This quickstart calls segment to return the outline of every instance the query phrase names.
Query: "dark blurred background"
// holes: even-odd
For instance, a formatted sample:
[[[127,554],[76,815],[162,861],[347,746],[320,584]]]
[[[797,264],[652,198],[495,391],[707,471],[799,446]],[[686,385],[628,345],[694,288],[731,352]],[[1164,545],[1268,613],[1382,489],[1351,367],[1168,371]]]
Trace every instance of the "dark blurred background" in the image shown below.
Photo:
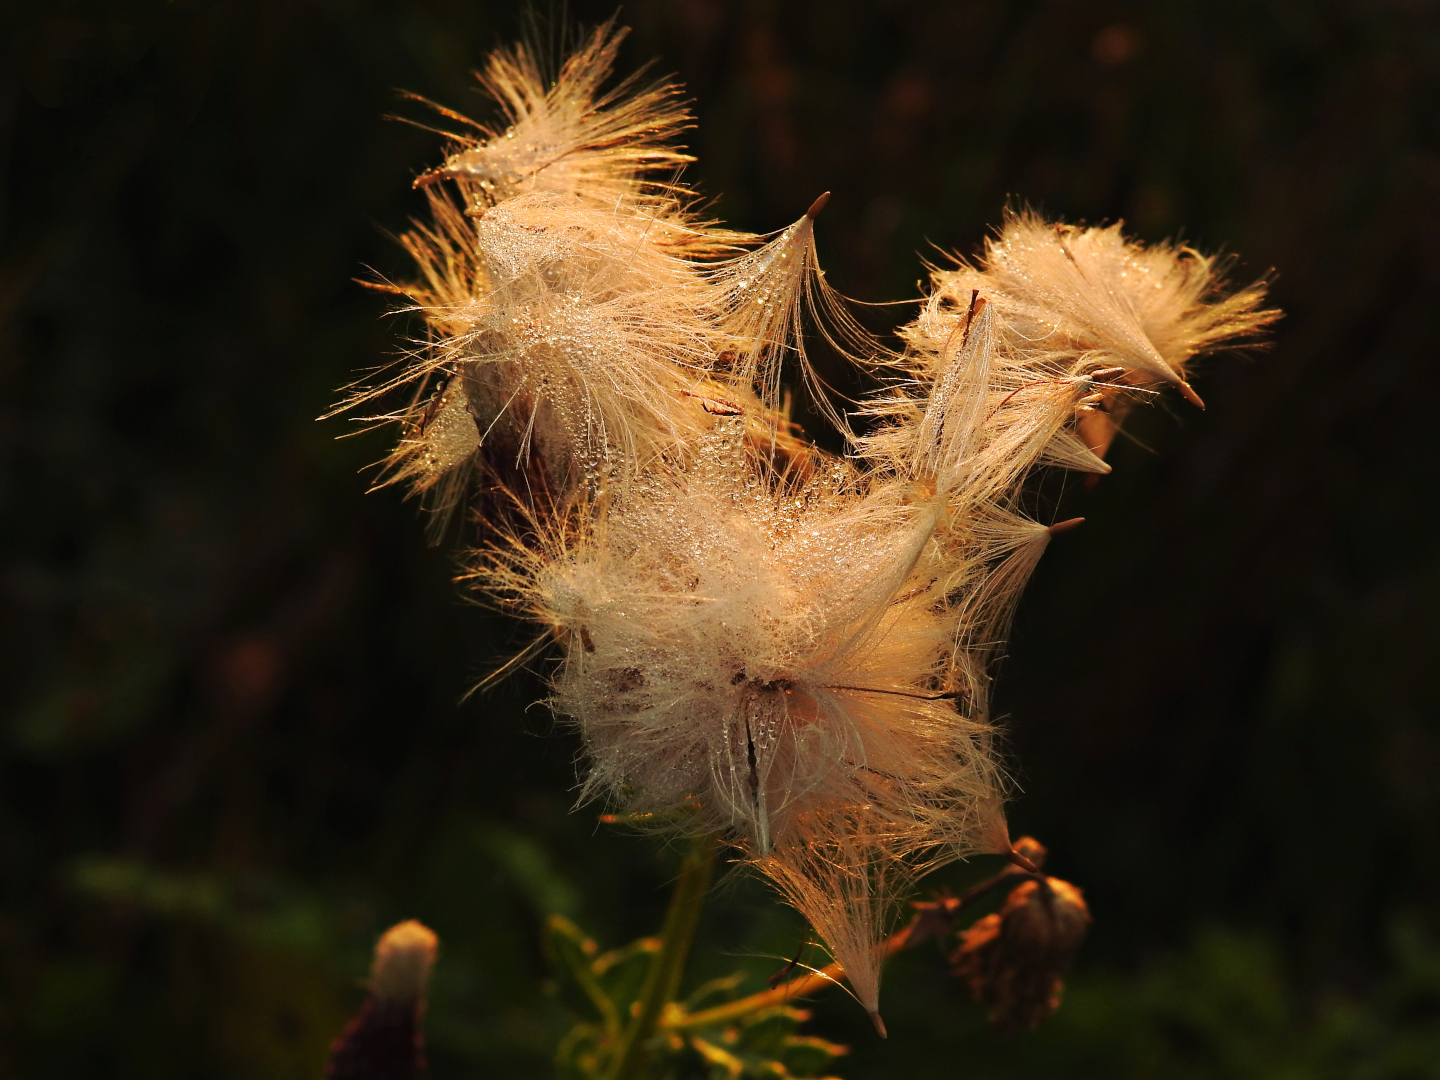
[[[17,1078],[316,1078],[330,1040],[356,1005],[374,935],[401,917],[424,919],[444,940],[429,1020],[434,1077],[542,1076],[568,1015],[547,993],[539,921],[560,910],[612,945],[656,928],[675,854],[571,809],[578,742],[552,726],[534,673],[461,703],[462,694],[524,631],[458,597],[453,552],[425,546],[422,520],[394,490],[365,494],[386,436],[315,421],[356,371],[387,362],[416,328],[355,280],[409,273],[392,235],[423,208],[409,181],[440,155],[436,135],[389,120],[401,88],[483,115],[469,71],[522,28],[517,6],[468,0],[183,0],[165,4],[37,3],[0,16],[0,1075]],[[1208,360],[1196,382],[1210,410],[1151,409],[1112,451],[1113,476],[1053,496],[1087,526],[1053,545],[1023,605],[1000,689],[1019,783],[1013,821],[1051,846],[1053,869],[1086,889],[1097,921],[1060,1013],[1036,1034],[1001,1041],[929,951],[903,956],[887,974],[885,1045],[846,999],[819,1002],[812,1029],[853,1045],[847,1077],[1440,1077],[1440,646],[1435,324],[1440,311],[1440,18],[1426,0],[1157,0],[1151,3],[634,0],[622,66],[677,73],[694,97],[693,180],[738,227],[778,229],[831,189],[819,240],[832,285],[865,302],[914,297],[923,257],[976,250],[1009,198],[1072,220],[1124,220],[1136,236],[1237,252],[1238,280],[1276,271],[1273,300],[1287,311],[1270,351]],[[801,925],[753,881],[729,879],[709,906],[693,976],[772,971],[792,953]],[[613,7],[571,0],[570,18],[594,23]],[[941,875],[954,886],[994,869],[977,865]]]

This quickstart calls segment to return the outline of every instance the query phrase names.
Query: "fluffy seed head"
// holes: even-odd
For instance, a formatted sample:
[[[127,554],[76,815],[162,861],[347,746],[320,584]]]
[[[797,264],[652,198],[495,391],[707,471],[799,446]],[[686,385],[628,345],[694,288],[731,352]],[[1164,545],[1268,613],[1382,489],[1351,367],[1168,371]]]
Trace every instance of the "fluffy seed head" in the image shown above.
[[[687,825],[727,834],[814,920],[867,1006],[874,1006],[878,980],[870,952],[896,893],[922,865],[975,851],[986,813],[1000,801],[1001,781],[985,720],[961,713],[967,703],[944,691],[953,627],[914,571],[937,525],[938,506],[899,504],[885,490],[869,494],[842,462],[800,484],[788,484],[752,456],[735,417],[698,445],[695,464],[683,475],[657,475],[627,487],[582,535],[557,533],[542,551],[511,557],[492,571],[491,584],[520,592],[534,614],[566,646],[550,704],[582,730],[590,761],[583,794],[623,798],[627,809],[661,816],[695,806]]]
[[[1012,213],[978,262],[938,271],[898,354],[866,341],[822,279],[814,242],[817,207],[771,238],[731,233],[689,217],[683,193],[655,173],[689,159],[667,142],[688,123],[668,88],[602,90],[620,35],[602,26],[548,85],[525,48],[493,56],[484,78],[509,123],[457,141],[444,165],[425,176],[433,218],[401,238],[418,262],[421,279],[399,290],[424,317],[429,335],[391,376],[356,392],[356,401],[409,391],[401,408],[374,418],[400,421],[402,435],[386,476],[431,494],[440,509],[469,504],[489,508],[469,582],[529,614],[556,649],[549,704],[581,733],[586,752],[581,799],[602,799],[671,827],[720,833],[814,923],[868,1011],[878,1010],[877,942],[917,873],[976,851],[1010,851],[989,703],[991,672],[1025,582],[1058,531],[1027,514],[1028,481],[1044,465],[1104,474],[1103,452],[1126,401],[1169,385],[1194,398],[1186,380],[1192,357],[1271,322],[1260,285],[1224,295],[1212,260],[1173,246],[1142,247],[1113,226],[1083,229]],[[827,400],[803,359],[802,324],[809,320],[852,357],[889,379],[861,408],[861,434]],[[799,369],[849,445],[841,458],[815,448],[790,421],[780,373]],[[476,466],[491,488],[471,501]]]

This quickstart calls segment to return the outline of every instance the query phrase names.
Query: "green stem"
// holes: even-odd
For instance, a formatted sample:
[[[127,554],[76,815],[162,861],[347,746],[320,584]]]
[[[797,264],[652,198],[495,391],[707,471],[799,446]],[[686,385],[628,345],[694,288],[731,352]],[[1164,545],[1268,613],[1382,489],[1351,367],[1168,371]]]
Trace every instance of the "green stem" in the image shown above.
[[[665,1006],[676,998],[696,929],[704,895],[709,885],[718,846],[714,836],[696,837],[683,861],[662,929],[660,949],[652,963],[639,997],[634,1017],[624,1031],[606,1080],[638,1080],[642,1077],[648,1054],[648,1043],[656,1031]]]
[[[805,997],[831,985],[837,985],[844,976],[844,969],[839,963],[833,963],[821,970],[812,972],[771,989],[697,1013],[676,1015],[666,1026],[672,1030],[683,1031],[727,1024],[757,1012],[786,1005],[798,998]],[[883,959],[909,946],[913,940],[917,940],[918,919],[877,945],[876,952]]]
[[[774,988],[695,1013],[676,1012],[667,1018],[665,1026],[670,1030],[683,1031],[728,1024],[763,1010],[779,1007],[839,983],[844,976],[844,968],[836,962],[821,970],[815,970]],[[1012,867],[978,884],[959,896],[925,905],[951,929],[961,912],[986,895],[1000,888],[1031,880],[1039,882],[1048,895],[1049,887],[1039,872],[1019,871]],[[921,915],[917,915],[909,924],[874,947],[881,960],[937,934]]]

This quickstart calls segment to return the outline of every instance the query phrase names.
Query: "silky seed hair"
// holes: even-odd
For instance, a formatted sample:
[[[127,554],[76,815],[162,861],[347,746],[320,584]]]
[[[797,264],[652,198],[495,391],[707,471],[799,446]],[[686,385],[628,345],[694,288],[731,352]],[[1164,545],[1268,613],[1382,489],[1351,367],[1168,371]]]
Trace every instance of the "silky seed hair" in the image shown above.
[[[417,187],[450,181],[471,208],[480,210],[521,194],[543,192],[573,195],[598,208],[622,207],[654,214],[676,214],[692,196],[672,178],[680,168],[694,160],[671,143],[693,123],[675,85],[664,81],[642,87],[638,72],[606,90],[620,45],[629,33],[612,20],[596,28],[550,79],[535,46],[525,43],[493,52],[477,78],[502,115],[504,127],[487,125],[440,106],[431,106],[467,131],[447,132],[452,144],[444,164],[419,176]]]
[[[463,579],[468,589],[534,622],[538,638],[501,672],[551,653],[548,705],[583,741],[579,801],[599,801],[667,830],[719,835],[810,921],[877,1022],[880,976],[875,946],[919,874],[972,853],[1009,851],[1003,808],[1008,789],[990,713],[990,683],[1022,589],[1053,537],[1077,522],[1043,523],[1026,513],[1032,476],[1044,466],[1105,474],[1104,452],[1123,408],[1169,387],[1198,402],[1187,380],[1193,356],[1259,332],[1277,313],[1262,308],[1263,285],[1225,292],[1214,261],[1183,247],[1138,245],[1116,225],[1085,228],[1012,212],[979,259],[932,270],[930,289],[893,353],[864,335],[822,278],[814,240],[821,199],[792,226],[763,238],[697,220],[670,169],[690,160],[672,141],[690,123],[670,85],[603,88],[624,31],[605,24],[546,83],[530,47],[495,53],[482,76],[506,123],[493,128],[441,111],[462,126],[443,165],[421,177],[431,215],[402,236],[420,276],[397,290],[424,320],[428,333],[394,369],[354,389],[351,404],[400,397],[400,407],[369,418],[398,423],[401,436],[382,477],[427,495],[437,510],[473,512],[482,540]],[[823,390],[803,354],[807,326],[885,383],[849,415]],[[816,448],[791,421],[784,377],[807,384],[847,445],[841,456]]]

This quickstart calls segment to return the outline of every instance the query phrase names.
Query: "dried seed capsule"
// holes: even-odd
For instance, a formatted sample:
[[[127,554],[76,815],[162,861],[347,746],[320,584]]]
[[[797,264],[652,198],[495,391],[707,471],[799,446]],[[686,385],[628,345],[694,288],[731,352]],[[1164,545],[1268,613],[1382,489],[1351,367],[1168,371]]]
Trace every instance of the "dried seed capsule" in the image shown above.
[[[966,980],[977,999],[987,1007],[992,1025],[1005,1032],[1031,1029],[1058,1007],[1063,989],[1062,976],[1086,936],[1092,918],[1079,890],[1058,878],[1030,879],[1011,892],[1000,913],[986,916],[962,934],[961,946],[950,959],[956,975]]]

